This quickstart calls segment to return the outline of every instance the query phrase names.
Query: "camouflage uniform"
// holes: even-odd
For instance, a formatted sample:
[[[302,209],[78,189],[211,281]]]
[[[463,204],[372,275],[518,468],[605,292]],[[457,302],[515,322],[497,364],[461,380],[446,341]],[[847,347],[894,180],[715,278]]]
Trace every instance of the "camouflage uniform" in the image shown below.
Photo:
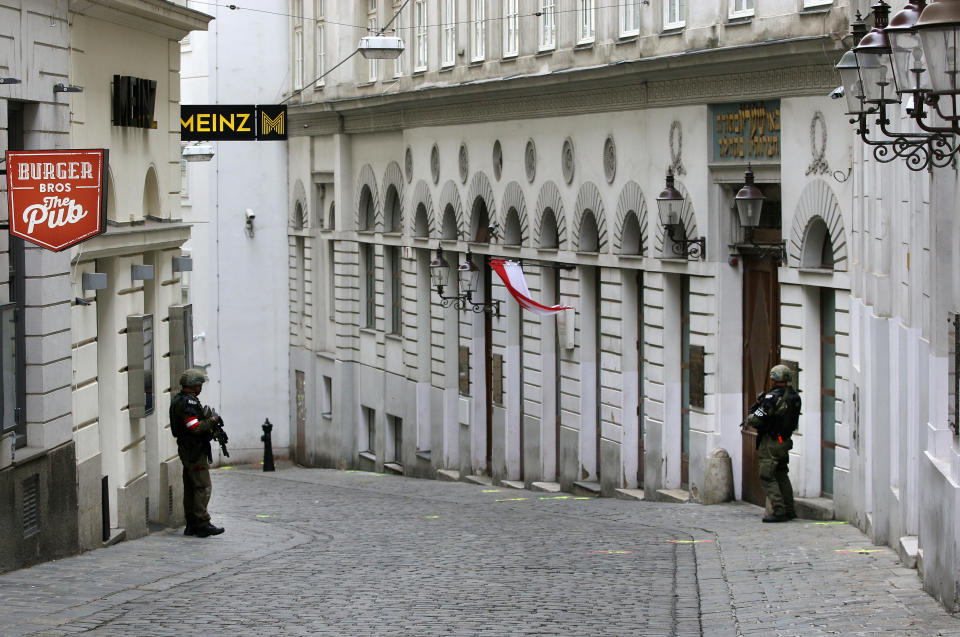
[[[210,517],[207,511],[207,507],[212,491],[209,469],[212,458],[210,443],[218,427],[216,420],[211,416],[208,408],[204,408],[196,396],[182,390],[171,400],[170,411],[171,430],[177,440],[179,457],[182,463],[184,492],[183,500],[186,522],[188,531],[205,527],[210,524]]]
[[[757,442],[759,475],[764,493],[771,503],[775,520],[767,518],[763,521],[779,521],[796,517],[792,485],[789,478],[789,451],[793,446],[791,435],[796,427],[802,403],[799,394],[790,386],[780,383],[790,378],[788,374],[776,379],[778,382],[771,391],[758,397],[759,408],[753,411],[747,418],[747,424],[757,429]],[[772,369],[771,376],[775,375]]]

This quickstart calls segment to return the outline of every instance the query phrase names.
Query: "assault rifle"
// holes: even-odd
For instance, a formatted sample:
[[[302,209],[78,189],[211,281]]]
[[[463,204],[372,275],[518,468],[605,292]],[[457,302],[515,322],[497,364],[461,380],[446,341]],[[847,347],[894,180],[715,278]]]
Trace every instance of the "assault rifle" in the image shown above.
[[[748,425],[748,421],[753,414],[761,422],[757,423],[762,425],[768,415],[772,414],[773,406],[772,401],[766,399],[767,392],[762,392],[757,395],[756,401],[748,408],[745,418],[741,423],[741,428]],[[755,427],[759,431],[760,427]]]
[[[222,418],[213,408],[210,408],[210,417],[216,421],[216,428],[213,434],[213,439],[218,442],[222,453],[225,457],[229,457],[229,453],[227,449],[228,437],[224,427],[224,422]]]

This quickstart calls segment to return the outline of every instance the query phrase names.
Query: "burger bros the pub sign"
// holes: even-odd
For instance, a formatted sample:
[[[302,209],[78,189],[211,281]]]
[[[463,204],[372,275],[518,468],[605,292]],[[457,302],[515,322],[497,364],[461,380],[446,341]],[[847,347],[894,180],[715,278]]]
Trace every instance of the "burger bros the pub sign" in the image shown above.
[[[77,150],[7,151],[6,161],[10,230],[11,234],[53,251],[61,251],[82,241],[102,233],[106,228],[106,192],[104,186],[104,178],[109,152],[105,149]]]

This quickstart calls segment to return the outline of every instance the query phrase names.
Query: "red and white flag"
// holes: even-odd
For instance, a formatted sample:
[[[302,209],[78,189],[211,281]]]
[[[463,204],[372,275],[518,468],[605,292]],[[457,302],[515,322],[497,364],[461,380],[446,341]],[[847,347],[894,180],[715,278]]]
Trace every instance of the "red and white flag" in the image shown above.
[[[529,290],[521,267],[518,262],[499,259],[492,259],[489,266],[497,273],[510,293],[523,308],[540,315],[552,315],[564,310],[575,309],[571,307],[560,305],[546,306],[531,299]]]

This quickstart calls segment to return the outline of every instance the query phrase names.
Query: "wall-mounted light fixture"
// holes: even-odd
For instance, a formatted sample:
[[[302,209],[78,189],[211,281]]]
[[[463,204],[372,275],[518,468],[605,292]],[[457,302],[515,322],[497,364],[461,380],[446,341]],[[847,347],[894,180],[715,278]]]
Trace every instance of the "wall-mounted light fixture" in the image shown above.
[[[8,84],[20,84],[21,80],[16,78],[10,77],[0,77],[0,85]]]
[[[884,0],[879,0],[873,7],[875,27],[867,32],[858,13],[852,26],[855,46],[843,55],[836,67],[840,73],[852,123],[858,124],[857,133],[865,143],[873,147],[874,159],[885,163],[903,157],[909,169],[916,171],[950,165],[960,149],[953,136],[960,134],[960,118],[958,68],[960,61],[960,0],[940,0],[929,5],[923,0],[912,0],[888,22],[890,7]],[[900,104],[905,95],[905,112],[915,123],[919,131],[900,132],[891,130],[887,109]],[[868,116],[874,116],[882,136],[871,140]],[[932,113],[940,117],[947,125],[930,124]]]
[[[484,312],[493,313],[500,317],[500,300],[493,300],[477,303],[471,299],[478,290],[480,270],[473,262],[471,253],[467,252],[465,262],[458,267],[458,287],[457,294],[452,296],[444,296],[444,287],[449,277],[450,267],[444,258],[442,248],[438,247],[436,257],[430,262],[431,281],[440,299],[443,307],[454,307],[459,310],[468,310],[478,313]]]
[[[192,142],[182,145],[181,154],[184,160],[188,162],[204,162],[209,161],[213,158],[215,153],[213,145],[209,143]]]
[[[736,193],[735,202],[741,227],[745,229],[745,242],[736,246],[740,251],[769,257],[775,259],[779,265],[785,263],[785,241],[756,241],[754,235],[754,231],[760,224],[762,208],[767,196],[755,185],[752,167],[748,164],[744,179],[744,186]]]
[[[82,273],[81,286],[84,291],[107,289],[107,273],[86,272]]]
[[[135,264],[131,266],[131,279],[135,281],[154,280],[154,265],[149,265]]]
[[[671,241],[674,255],[685,258],[705,259],[705,238],[688,239],[681,217],[685,199],[683,195],[675,187],[675,182],[672,167],[667,169],[665,188],[657,198],[657,203],[661,222],[665,230],[666,235]]]
[[[368,36],[361,38],[358,48],[358,50],[365,59],[394,59],[398,58],[405,48],[402,39],[397,37],[377,35],[375,36]]]
[[[188,272],[192,271],[192,257],[181,256],[179,257],[173,257],[172,262],[172,268],[173,272]]]
[[[83,92],[83,88],[79,86],[71,85],[66,85],[62,83],[58,83],[53,86],[53,93],[79,93]]]

